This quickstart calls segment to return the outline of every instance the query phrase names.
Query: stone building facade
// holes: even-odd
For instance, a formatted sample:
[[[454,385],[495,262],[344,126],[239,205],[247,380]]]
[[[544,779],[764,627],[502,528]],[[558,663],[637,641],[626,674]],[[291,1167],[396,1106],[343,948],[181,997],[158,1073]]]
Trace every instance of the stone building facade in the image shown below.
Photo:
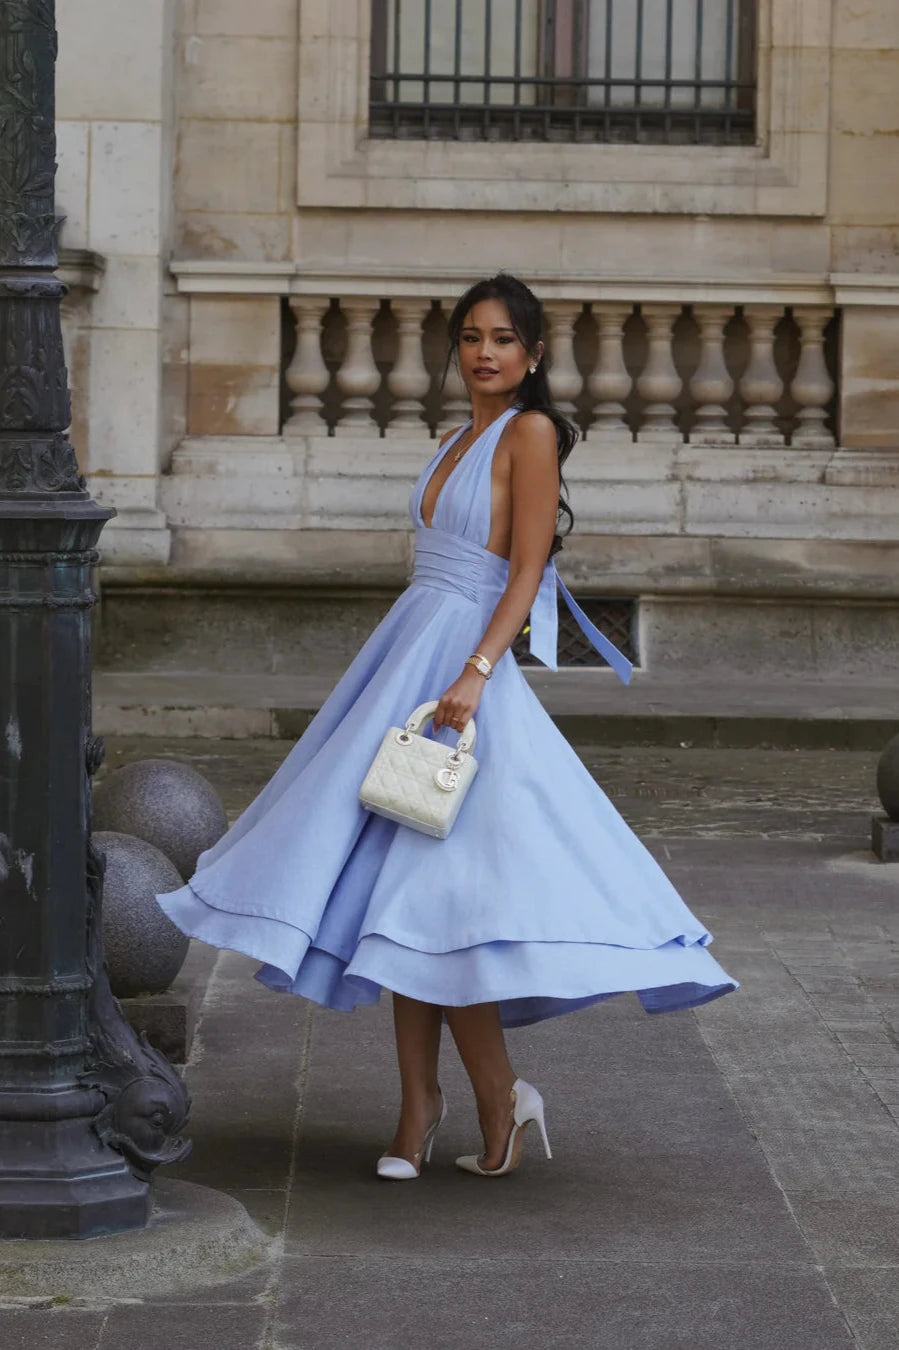
[[[349,614],[352,641],[409,572],[408,490],[436,432],[464,417],[463,393],[452,373],[441,389],[446,309],[469,281],[504,266],[530,281],[546,305],[553,391],[585,430],[567,475],[578,523],[561,568],[580,593],[632,602],[641,664],[819,674],[881,672],[899,640],[899,20],[896,0],[754,0],[752,57],[756,122],[748,144],[370,136],[371,48],[392,6],[358,0],[67,0],[60,5],[58,210],[65,215],[62,272],[70,287],[64,318],[74,402],[74,437],[95,496],[119,512],[103,536],[104,623],[163,610],[176,651],[201,614],[219,613],[223,644],[238,613],[248,639],[272,608],[341,660],[340,622]]]

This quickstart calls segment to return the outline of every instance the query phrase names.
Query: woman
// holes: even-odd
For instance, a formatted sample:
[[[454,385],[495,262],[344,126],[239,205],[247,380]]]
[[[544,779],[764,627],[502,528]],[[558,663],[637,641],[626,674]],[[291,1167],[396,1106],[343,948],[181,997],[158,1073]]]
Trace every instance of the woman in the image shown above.
[[[556,524],[572,514],[560,496],[560,471],[577,432],[553,407],[545,372],[541,306],[527,286],[502,273],[469,289],[450,319],[451,354],[471,395],[472,420],[444,438],[413,492],[410,505],[417,540],[413,580],[367,643],[273,779],[218,844],[202,856],[189,885],[159,900],[175,924],[194,937],[259,958],[261,982],[342,1010],[377,1001],[383,987],[392,990],[402,1101],[396,1135],[377,1172],[394,1180],[418,1177],[446,1111],[436,1074],[444,1018],[475,1089],[484,1151],[456,1162],[477,1175],[502,1176],[517,1166],[525,1124],[536,1121],[549,1157],[540,1094],[511,1067],[502,1030],[593,1004],[617,992],[636,991],[648,1012],[694,1007],[737,987],[705,949],[710,937],[592,779],[532,694],[509,649],[530,614],[531,651],[555,669],[557,585],[585,633],[626,681],[631,666],[579,611],[549,560],[560,545]],[[450,837],[439,841],[361,810],[358,789],[387,727],[402,723],[421,702],[439,698],[433,730],[449,742],[475,717],[479,770]]]

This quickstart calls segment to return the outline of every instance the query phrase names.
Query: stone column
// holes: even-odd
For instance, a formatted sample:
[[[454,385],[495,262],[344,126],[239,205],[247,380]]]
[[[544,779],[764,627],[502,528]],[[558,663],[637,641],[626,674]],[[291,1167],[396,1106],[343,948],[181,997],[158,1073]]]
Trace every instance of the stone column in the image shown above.
[[[736,438],[726,422],[726,405],[733,392],[734,383],[727,369],[724,357],[724,328],[732,315],[732,308],[713,304],[698,304],[693,306],[693,313],[700,330],[701,346],[700,363],[689,384],[689,390],[697,405],[694,424],[690,434],[691,443],[709,445],[733,445]]]
[[[322,414],[322,397],[329,383],[329,372],[322,355],[321,338],[323,318],[329,307],[328,297],[292,296],[289,302],[295,320],[297,337],[294,355],[286,374],[286,381],[291,394],[291,415],[283,428],[285,436],[328,433]]]
[[[784,313],[779,306],[746,306],[745,314],[750,336],[750,359],[739,386],[741,396],[744,402],[744,422],[739,434],[740,444],[775,448],[784,445],[784,438],[775,421],[775,405],[783,393],[783,382],[776,369],[773,350],[774,330]]]
[[[549,352],[548,377],[553,398],[560,411],[570,418],[577,413],[576,399],[582,390],[583,380],[574,358],[574,325],[582,310],[580,302],[551,301],[544,304]]]
[[[372,348],[372,326],[380,301],[369,297],[351,298],[341,300],[341,308],[346,318],[347,330],[347,347],[344,360],[337,374],[337,384],[344,401],[340,419],[335,430],[335,435],[379,436],[380,432],[374,417],[373,397],[380,385],[380,374],[375,363]]]
[[[840,309],[838,444],[854,452],[872,451],[877,459],[884,455],[897,459],[899,416],[899,279],[894,275],[841,275],[835,288],[835,300]],[[862,457],[855,452],[852,458],[855,463]]]
[[[624,418],[624,402],[631,390],[632,380],[624,362],[623,349],[623,326],[632,313],[632,305],[601,303],[592,307],[597,321],[599,340],[597,366],[587,379],[587,388],[592,398],[596,400],[595,415],[596,421],[589,431],[590,438],[630,439],[631,432]]]
[[[832,316],[830,310],[818,308],[795,307],[793,314],[799,328],[801,345],[800,359],[791,387],[791,394],[798,406],[797,425],[792,436],[792,444],[797,447],[824,448],[834,446],[834,436],[826,424],[826,409],[833,395],[834,383],[827,368],[823,348],[823,332]]]
[[[387,384],[394,401],[389,428],[390,435],[399,432],[425,438],[428,434],[428,428],[423,418],[423,401],[430,388],[430,377],[424,362],[422,350],[422,325],[431,308],[430,301],[416,298],[391,300],[391,309],[396,318],[398,327],[398,350],[397,359],[387,378]]]
[[[471,417],[470,397],[454,361],[451,361],[447,369],[442,391],[441,415],[437,430],[440,437],[447,431],[464,423]]]
[[[454,356],[449,362],[442,388],[441,413],[437,429],[438,437],[469,420],[471,414],[470,399],[465,385],[459,373]],[[451,314],[456,302],[455,298],[443,298],[441,302],[441,310],[447,317]]]
[[[646,324],[649,355],[646,365],[636,382],[638,392],[645,402],[642,422],[637,435],[637,441],[673,443],[682,439],[675,421],[674,401],[680,392],[682,382],[674,363],[672,351],[672,338],[673,326],[680,313],[680,306],[668,304],[643,304],[640,310]]]

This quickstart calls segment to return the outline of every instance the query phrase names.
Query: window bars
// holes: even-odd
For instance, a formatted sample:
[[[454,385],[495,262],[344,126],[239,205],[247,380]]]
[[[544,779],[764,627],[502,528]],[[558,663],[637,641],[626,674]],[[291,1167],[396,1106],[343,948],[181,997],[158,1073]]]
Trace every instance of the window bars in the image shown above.
[[[635,640],[636,620],[636,602],[632,599],[615,599],[596,597],[578,597],[578,601],[587,616],[636,666],[640,664]],[[605,667],[607,663],[584,636],[566,605],[559,599],[558,604],[559,635],[558,640],[558,663],[561,668]],[[512,645],[513,654],[519,665],[531,666],[540,664],[529,652],[529,627],[525,628]]]
[[[755,0],[373,0],[371,62],[370,134],[375,137],[450,140],[736,144],[752,143],[755,133]]]

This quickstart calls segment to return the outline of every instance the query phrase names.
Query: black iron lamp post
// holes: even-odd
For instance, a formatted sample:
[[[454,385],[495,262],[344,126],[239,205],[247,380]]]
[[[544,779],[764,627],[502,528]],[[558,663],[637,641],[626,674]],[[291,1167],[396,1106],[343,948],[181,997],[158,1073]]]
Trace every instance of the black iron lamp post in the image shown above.
[[[149,1176],[155,1165],[182,1157],[187,1147],[178,1136],[189,1110],[186,1092],[169,1064],[132,1033],[111,996],[103,967],[100,928],[102,864],[89,843],[90,778],[102,757],[102,744],[90,736],[90,649],[91,571],[100,530],[111,513],[90,500],[67,437],[70,405],[60,326],[61,283],[56,277],[54,82],[56,43],[54,0],[0,0],[0,1238],[72,1238],[144,1226],[149,1216]]]

